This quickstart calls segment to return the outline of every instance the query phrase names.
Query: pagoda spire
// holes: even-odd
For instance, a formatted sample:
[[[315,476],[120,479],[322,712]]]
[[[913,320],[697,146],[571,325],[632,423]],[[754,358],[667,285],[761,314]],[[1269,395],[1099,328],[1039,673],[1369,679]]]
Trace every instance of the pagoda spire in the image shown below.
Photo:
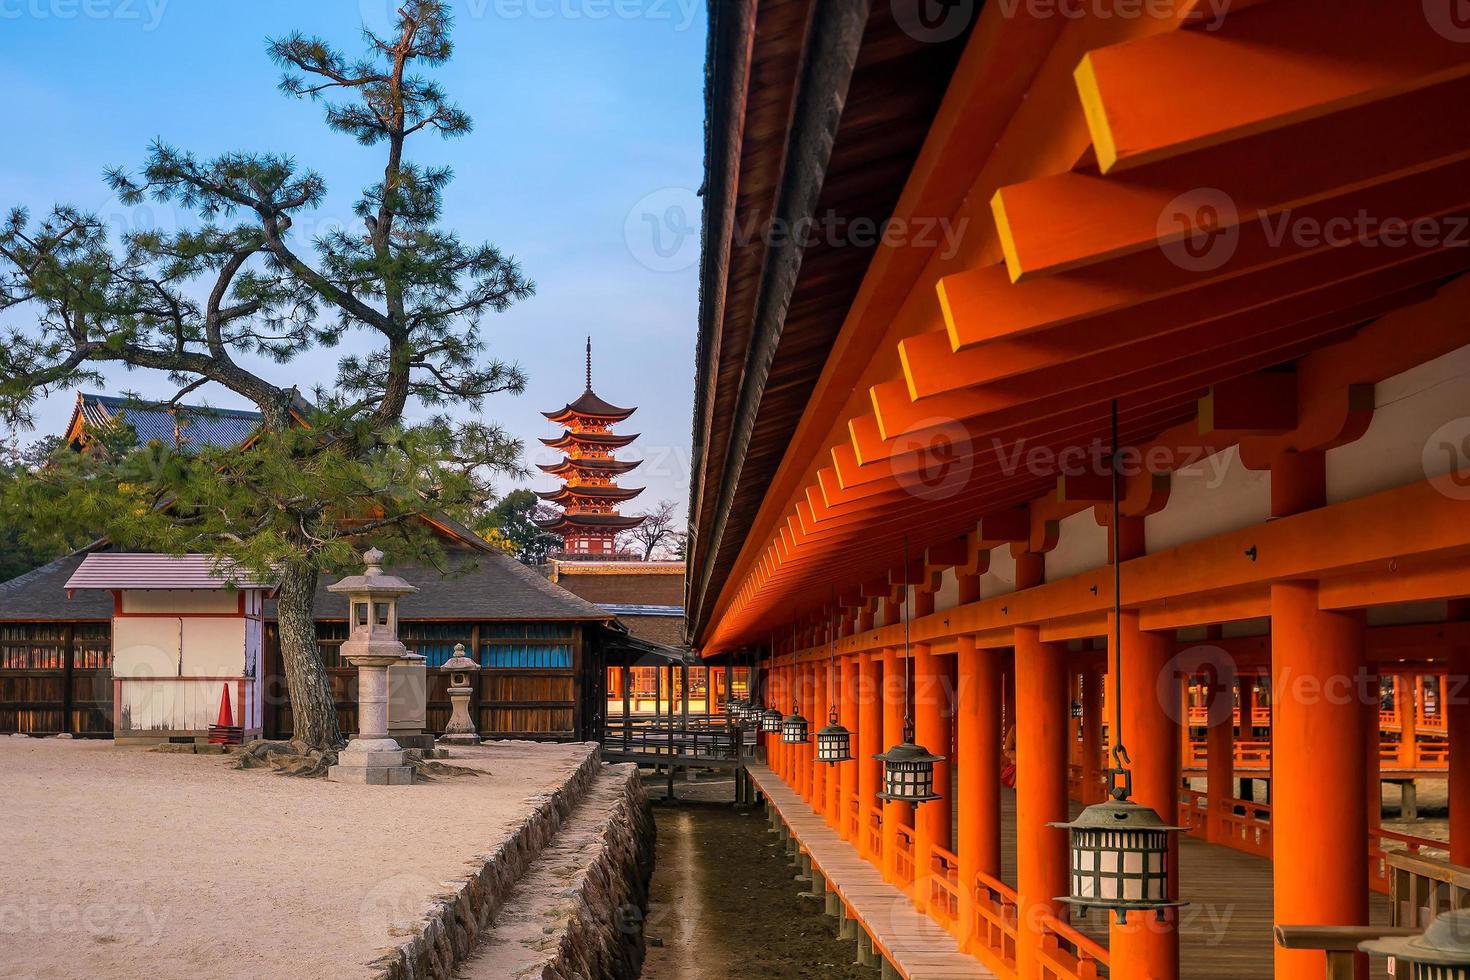
[[[566,426],[560,437],[541,440],[546,446],[563,451],[563,458],[555,464],[538,464],[542,471],[560,478],[562,485],[558,490],[537,493],[544,500],[562,505],[563,511],[555,517],[535,522],[544,529],[562,536],[566,556],[617,558],[616,534],[640,526],[643,517],[625,517],[618,513],[618,505],[639,495],[643,489],[617,487],[616,477],[637,467],[640,461],[618,460],[614,451],[631,443],[638,436],[612,433],[610,428],[630,416],[635,409],[615,406],[596,395],[592,389],[592,363],[591,336],[587,337],[585,347],[586,389],[579,398],[555,412],[543,413],[548,419]]]

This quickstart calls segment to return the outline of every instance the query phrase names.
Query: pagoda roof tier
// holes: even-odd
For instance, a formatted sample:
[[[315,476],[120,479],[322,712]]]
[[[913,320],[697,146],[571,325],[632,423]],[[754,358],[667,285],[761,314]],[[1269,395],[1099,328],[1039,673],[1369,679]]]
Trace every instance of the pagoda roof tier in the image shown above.
[[[555,449],[568,449],[574,447],[586,447],[611,449],[627,446],[637,439],[639,434],[617,434],[602,432],[578,433],[565,429],[559,437],[549,439],[543,438],[539,440],[547,447]]]
[[[534,523],[542,529],[554,532],[571,528],[599,528],[621,530],[631,529],[643,523],[645,518],[641,516],[624,516],[609,514],[567,514],[563,513],[552,518],[542,519],[534,519]]]
[[[642,460],[590,459],[578,460],[568,458],[554,464],[538,464],[538,468],[551,475],[563,475],[572,473],[587,474],[617,474],[629,472],[641,464]]]
[[[580,498],[595,501],[624,501],[632,499],[642,493],[644,487],[624,488],[613,486],[593,486],[579,487],[563,486],[553,491],[536,491],[538,497],[549,502],[561,502]]]
[[[636,408],[624,408],[613,405],[599,397],[588,387],[579,398],[554,412],[542,413],[545,417],[554,422],[563,422],[578,416],[609,421],[620,421],[632,415]]]

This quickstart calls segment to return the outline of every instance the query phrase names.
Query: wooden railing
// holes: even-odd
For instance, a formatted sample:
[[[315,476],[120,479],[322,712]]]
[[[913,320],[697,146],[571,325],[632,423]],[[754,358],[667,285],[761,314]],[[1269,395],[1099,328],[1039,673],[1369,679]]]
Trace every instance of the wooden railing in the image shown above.
[[[1432,855],[1448,855],[1448,846],[1446,842],[1377,828],[1369,828],[1369,858],[1370,888],[1383,894],[1391,894],[1393,880],[1392,859],[1399,856],[1417,857],[1428,852]],[[1443,862],[1438,862],[1451,871],[1457,870],[1453,866]]]
[[[1014,974],[1016,963],[1017,928],[1019,899],[1015,891],[997,879],[982,873],[977,875],[975,891],[974,929],[968,951],[982,960],[997,975]]]
[[[930,861],[929,892],[927,899],[927,907],[931,916],[949,932],[959,938],[961,911],[961,889],[958,878],[958,857],[948,850],[936,846],[931,849]]]
[[[1275,941],[1282,949],[1319,950],[1325,953],[1326,980],[1352,980],[1355,976],[1355,963],[1358,945],[1366,940],[1415,935],[1415,930],[1385,927],[1295,925],[1275,925],[1274,930]]]
[[[894,865],[900,888],[907,893],[911,892],[915,877],[915,859],[913,831],[907,827],[900,826],[895,834],[896,848]]]
[[[861,837],[863,823],[862,818],[862,809],[860,799],[857,795],[850,795],[843,810],[844,827],[842,836],[849,841],[861,852],[862,848]]]
[[[883,848],[882,834],[883,814],[882,808],[878,806],[869,806],[867,812],[868,819],[866,823],[867,841],[867,854],[881,856]]]
[[[1043,980],[1091,980],[1100,976],[1100,968],[1107,967],[1108,953],[1106,949],[1060,920],[1048,915],[1041,918],[1042,946],[1040,953]]]
[[[1437,916],[1447,911],[1470,907],[1470,869],[1451,864],[1446,859],[1425,855],[1422,847],[1416,850],[1387,853],[1382,857],[1391,903],[1392,921],[1395,926],[1423,929]]]

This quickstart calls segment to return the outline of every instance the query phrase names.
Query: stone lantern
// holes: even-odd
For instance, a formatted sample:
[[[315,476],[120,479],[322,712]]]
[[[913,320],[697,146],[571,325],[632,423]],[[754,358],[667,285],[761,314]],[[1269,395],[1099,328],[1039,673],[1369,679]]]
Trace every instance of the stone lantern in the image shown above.
[[[349,635],[340,648],[343,659],[358,669],[358,733],[338,756],[338,763],[329,770],[328,779],[341,782],[396,785],[412,783],[413,768],[405,764],[406,752],[388,733],[389,668],[402,662],[408,652],[397,636],[397,599],[418,592],[417,588],[398,577],[384,574],[381,567],[383,553],[375,548],[363,554],[364,574],[347,577],[328,587],[328,591],[349,597]]]
[[[438,739],[440,744],[475,745],[480,743],[475,724],[469,712],[469,702],[473,687],[473,674],[480,669],[478,663],[467,657],[463,643],[457,643],[454,648],[454,656],[443,665],[443,669],[450,674],[450,684],[448,691],[452,706],[452,715],[445,729],[445,734]]]

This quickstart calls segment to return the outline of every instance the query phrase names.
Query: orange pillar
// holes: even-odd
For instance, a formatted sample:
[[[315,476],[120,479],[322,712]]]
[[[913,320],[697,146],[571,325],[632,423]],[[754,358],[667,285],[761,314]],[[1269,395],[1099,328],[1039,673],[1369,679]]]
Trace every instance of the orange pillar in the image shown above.
[[[1177,716],[1181,703],[1179,678],[1172,676],[1173,636],[1140,630],[1138,612],[1124,609],[1120,620],[1121,651],[1113,650],[1113,663],[1120,672],[1122,691],[1122,741],[1132,757],[1133,800],[1156,811],[1167,825],[1177,824],[1180,769],[1180,722]],[[1177,910],[1169,909],[1161,922],[1151,915],[1131,915],[1123,926],[1110,917],[1110,968],[1114,976],[1152,980],[1176,980],[1179,976],[1179,943]],[[1171,840],[1170,867],[1170,896],[1178,898],[1178,839]]]
[[[841,764],[820,763],[824,769],[824,784],[826,788],[826,800],[824,809],[828,825],[841,834],[843,809],[840,790]],[[814,730],[819,730],[835,718],[840,721],[841,704],[843,700],[842,669],[840,661],[834,661],[829,666],[828,676],[827,703],[819,713],[821,718],[813,720]]]
[[[1083,786],[1081,803],[1088,805],[1101,801],[1105,795],[1101,785],[1102,751],[1103,699],[1102,695],[1105,673],[1094,668],[1083,672],[1082,703],[1083,715],[1082,719],[1081,770]]]
[[[1450,652],[1449,673],[1441,680],[1440,705],[1446,715],[1448,759],[1449,835],[1451,864],[1470,867],[1470,647],[1460,646]],[[1470,617],[1470,601],[1460,600],[1450,602],[1449,617],[1451,621],[1462,621]]]
[[[830,768],[824,763],[817,761],[815,749],[815,732],[821,725],[826,715],[828,700],[828,674],[826,660],[811,663],[812,692],[809,709],[802,712],[809,722],[807,750],[811,775],[811,784],[809,802],[818,814],[827,814],[827,779]]]
[[[883,705],[881,695],[881,658],[869,652],[858,655],[858,685],[857,694],[858,716],[855,744],[858,808],[857,846],[860,854],[882,868],[882,855],[873,851],[869,844],[868,824],[871,808],[878,805],[877,795],[880,790],[882,763],[873,757],[883,751]]]
[[[1380,678],[1377,673],[1369,672],[1366,676],[1366,695],[1363,700],[1364,751],[1365,769],[1364,799],[1367,825],[1371,831],[1381,827],[1382,794],[1381,783],[1381,722],[1380,717],[1381,697]],[[1373,869],[1370,868],[1370,881]]]
[[[1419,680],[1418,676],[1394,675],[1395,704],[1400,723],[1399,764],[1401,768],[1412,769],[1417,767],[1417,731],[1419,703]]]
[[[900,649],[888,648],[883,651],[883,707],[882,752],[903,741],[904,713],[904,662]],[[913,817],[911,804],[884,801],[882,818],[883,870],[885,880],[895,881],[897,876],[895,862],[898,832],[901,826],[911,826]]]
[[[1002,682],[999,655],[994,651],[976,649],[973,636],[959,636],[957,641],[958,679],[958,702],[956,741],[958,823],[957,858],[962,899],[960,942],[962,949],[966,948],[974,922],[974,912],[966,903],[974,897],[974,883],[979,872],[999,879],[1001,868],[1001,797],[1000,793]]]
[[[913,684],[915,735],[918,744],[926,748],[933,754],[945,757],[945,761],[934,763],[934,791],[942,799],[918,806],[914,813],[915,825],[914,856],[916,880],[921,882],[933,873],[933,848],[937,846],[949,850],[951,842],[951,819],[953,796],[950,784],[948,697],[945,672],[928,644],[915,644],[913,648]],[[927,907],[929,888],[916,887],[914,894],[916,905],[922,910]],[[920,609],[916,609],[916,615],[927,614]],[[932,611],[932,595],[929,605]]]
[[[817,790],[817,774],[811,747],[809,726],[808,741],[796,745],[797,758],[801,773],[802,794],[807,803],[816,810],[818,801]],[[805,662],[802,666],[801,695],[798,711],[810,723],[814,715],[814,709],[817,698],[817,675],[813,665]]]
[[[1017,980],[1037,980],[1042,974],[1038,955],[1042,942],[1039,916],[1045,912],[1064,919],[1066,911],[1055,899],[1069,892],[1067,832],[1047,824],[1066,821],[1069,817],[1065,736],[1069,711],[1065,646],[1040,641],[1038,627],[1026,626],[1015,629],[1017,764],[1016,808],[1018,908]]]
[[[1207,836],[1210,841],[1218,843],[1226,839],[1227,832],[1223,820],[1229,805],[1226,801],[1234,797],[1235,730],[1234,709],[1236,679],[1226,664],[1220,664],[1209,682],[1207,707],[1207,785],[1208,807]]]
[[[1361,615],[1320,609],[1316,581],[1277,582],[1271,586],[1273,751],[1272,790],[1274,921],[1279,923],[1317,925],[1367,925],[1367,824],[1364,803],[1363,714],[1357,682],[1363,662],[1364,629]],[[1319,980],[1323,971],[1320,953],[1275,949],[1276,980]]]
[[[839,660],[841,683],[840,687],[839,718],[841,725],[849,731],[849,744],[855,760],[838,764],[838,824],[840,836],[856,845],[857,841],[853,831],[852,816],[852,800],[857,792],[858,770],[858,748],[860,680],[858,658],[850,656]]]
[[[781,743],[779,731],[767,734],[768,749],[775,758],[776,770],[781,779],[789,785],[792,781],[789,765],[789,754],[786,746]],[[773,672],[773,682],[767,703],[767,708],[776,707],[779,711],[785,700],[789,682],[788,668],[782,667]]]

